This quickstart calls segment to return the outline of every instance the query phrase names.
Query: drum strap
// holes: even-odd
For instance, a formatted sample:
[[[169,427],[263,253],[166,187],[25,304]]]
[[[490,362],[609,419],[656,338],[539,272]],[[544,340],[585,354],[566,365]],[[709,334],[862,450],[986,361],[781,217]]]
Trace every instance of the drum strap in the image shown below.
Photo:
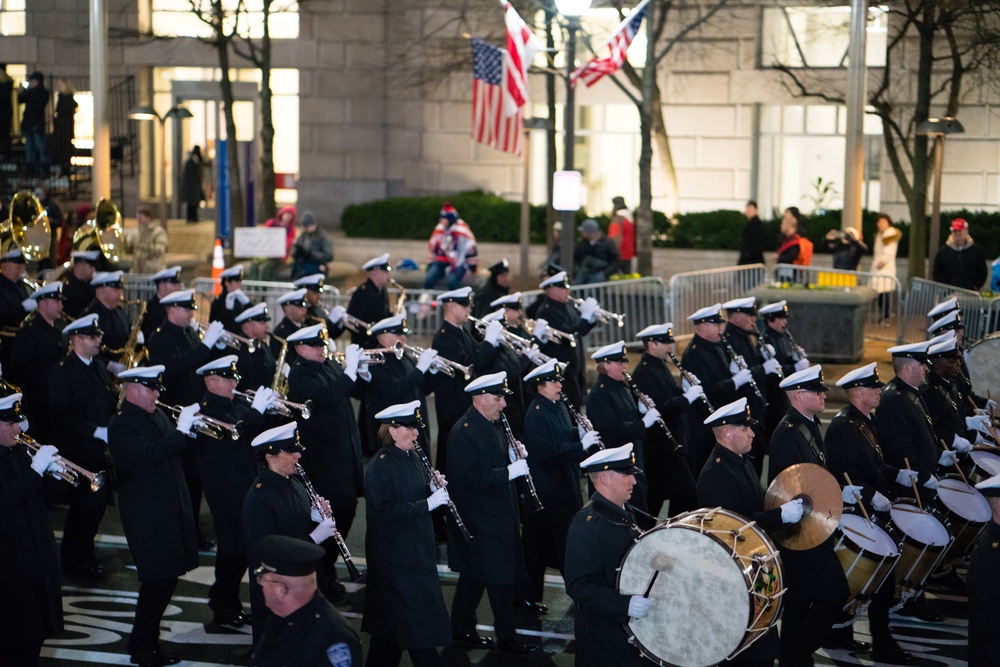
[[[921,395],[915,391],[908,391],[904,393],[918,408],[923,416],[931,436],[932,441],[936,442],[937,438],[933,430],[933,423],[929,415],[929,411]]]
[[[854,425],[874,450],[880,464],[884,461],[883,453],[878,443],[874,433],[870,427],[867,418],[863,420],[848,419],[848,423]]]
[[[826,461],[825,452],[821,444],[817,441],[808,425],[800,422],[797,427],[803,437],[809,444],[813,452],[825,469],[826,466]]]
[[[954,413],[958,413],[959,411],[953,394],[950,387],[935,383],[933,386],[941,393],[951,406]]]

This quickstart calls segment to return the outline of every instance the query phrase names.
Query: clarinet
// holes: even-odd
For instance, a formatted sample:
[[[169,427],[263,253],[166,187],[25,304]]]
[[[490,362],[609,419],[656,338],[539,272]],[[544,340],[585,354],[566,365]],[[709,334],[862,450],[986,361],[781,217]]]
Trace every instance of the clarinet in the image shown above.
[[[771,353],[765,341],[763,336],[754,324],[751,331],[756,336],[757,340],[758,349],[763,359],[768,360],[775,359],[776,355]],[[784,379],[783,372],[779,365],[777,376],[779,381]]]
[[[623,373],[626,384],[634,396],[636,400],[642,403],[649,410],[655,409],[655,404],[649,396],[640,391],[629,373]],[[683,449],[682,445],[677,441],[675,437],[669,429],[661,415],[657,419],[657,423],[667,436],[673,445],[675,452]]]
[[[794,361],[800,361],[807,357],[805,350],[796,343],[790,331],[786,329],[784,333],[792,347],[793,353],[793,357],[797,357]]]
[[[332,518],[332,514],[321,501],[320,497],[315,490],[312,484],[301,465],[296,462],[295,469],[295,474],[298,475],[303,484],[310,499],[312,506],[317,509],[322,519]],[[335,527],[333,536],[344,560],[345,565],[352,581],[358,579],[361,575],[354,563],[346,542],[341,534]]]
[[[441,474],[433,468],[427,456],[418,443],[412,451],[416,452],[427,473],[428,481],[435,484],[441,488],[445,488],[440,482]],[[449,496],[447,506],[453,518],[465,541],[469,541],[474,538],[467,529],[458,512],[457,508]]]
[[[588,418],[584,416],[576,410],[572,403],[564,393],[560,393],[560,399],[566,407],[569,412],[571,417],[576,424],[581,427],[587,432],[591,432],[595,430]],[[606,448],[603,443],[598,436],[597,447],[602,450]]]
[[[519,444],[510,427],[509,422],[505,414],[501,411],[500,416],[507,440],[509,448],[514,452],[515,458],[519,460],[523,459],[520,452]],[[544,509],[537,492],[530,470],[525,476],[530,495],[533,499],[534,511],[538,511]]]
[[[680,372],[682,378],[686,380],[691,386],[700,386],[702,383],[693,373],[683,367],[673,352],[668,352],[669,356],[671,360]],[[710,413],[715,411],[707,396],[703,393],[699,398],[703,402]]]
[[[748,369],[745,359],[736,353],[725,334],[720,334],[720,339],[724,344],[732,360],[736,362],[737,366],[742,370]],[[762,404],[767,405],[767,402],[751,374],[749,382],[758,399],[760,400]]]

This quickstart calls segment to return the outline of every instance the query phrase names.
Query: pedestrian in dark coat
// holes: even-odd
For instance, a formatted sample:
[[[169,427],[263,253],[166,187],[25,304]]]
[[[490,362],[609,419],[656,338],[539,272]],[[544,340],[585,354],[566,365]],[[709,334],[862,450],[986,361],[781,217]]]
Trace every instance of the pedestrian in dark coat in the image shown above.
[[[368,273],[368,279],[354,290],[347,307],[347,313],[370,326],[393,315],[389,307],[389,300],[387,286],[390,282],[390,272],[389,253],[385,254],[369,260],[361,267]],[[351,331],[351,342],[366,348],[378,347],[373,331],[371,335],[365,330]],[[400,294],[396,299],[403,298]]]
[[[197,405],[185,407],[178,416],[176,427],[156,405],[162,386],[163,365],[126,370],[119,374],[119,380],[125,383],[125,400],[108,426],[108,445],[115,467],[119,496],[118,502],[122,525],[140,583],[139,597],[128,649],[134,663],[146,665],[168,664],[175,659],[163,653],[158,641],[160,621],[177,585],[178,577],[198,566],[197,536],[179,453],[190,446]]]
[[[44,83],[44,75],[39,71],[35,71],[30,74],[27,87],[18,91],[17,101],[25,106],[20,127],[25,145],[25,160],[29,178],[38,175],[40,166],[42,175],[48,169],[49,161],[46,143],[47,125],[46,110],[49,104],[50,94]]]
[[[737,265],[745,265],[759,263],[764,264],[763,249],[763,237],[764,231],[763,224],[758,216],[758,210],[756,201],[747,201],[745,209],[746,223],[743,230]]]
[[[0,67],[0,158],[7,160],[10,154],[11,133],[13,116],[13,102],[14,80],[6,73],[6,64],[2,63]]]
[[[206,199],[203,185],[202,172],[203,160],[200,147],[195,144],[183,166],[181,186],[181,201],[185,202],[186,212],[186,221],[190,223],[198,221],[198,212],[201,202]]]
[[[0,399],[0,545],[0,566],[7,575],[0,601],[0,654],[7,665],[36,665],[43,641],[64,632],[58,555],[45,501],[56,501],[65,490],[65,484],[45,475],[48,470],[55,471],[58,464],[58,452],[54,446],[44,445],[33,455],[16,443],[25,419],[20,410],[20,394],[15,393]]]
[[[435,544],[431,512],[449,502],[448,490],[436,485],[429,491],[428,472],[419,457],[417,438],[422,421],[419,400],[387,407],[375,415],[381,424],[379,433],[383,447],[372,459],[365,476],[367,529],[365,536],[365,550],[368,565],[364,616],[361,629],[372,635],[368,658],[370,665],[398,665],[403,650],[407,650],[414,665],[443,665],[435,647],[451,644],[449,615],[442,595],[435,557]]]
[[[565,271],[561,271],[542,281],[538,286],[545,291],[544,300],[535,313],[535,327],[532,333],[541,344],[540,349],[545,354],[568,364],[564,372],[565,383],[564,392],[577,410],[583,406],[586,392],[584,348],[582,337],[591,331],[596,323],[598,304],[592,297],[586,299],[580,311],[570,301],[570,285]],[[575,346],[569,341],[547,335],[548,327],[574,336]]]
[[[966,583],[969,604],[968,647],[968,667],[989,667],[995,664],[1000,651],[1000,633],[996,632],[995,617],[996,603],[1000,596],[1000,477],[995,476],[976,485],[977,489],[987,497],[992,511],[992,518],[970,558]]]
[[[965,290],[979,291],[986,281],[987,275],[986,258],[980,247],[975,244],[969,233],[969,223],[960,217],[951,222],[951,232],[944,246],[940,248],[933,261],[933,279],[938,282],[956,286]]]
[[[64,176],[68,175],[71,167],[71,160],[75,153],[75,147],[73,142],[75,137],[75,115],[79,106],[74,97],[75,92],[72,85],[65,79],[58,79],[56,83],[57,98],[53,116],[52,154],[52,162],[60,166]]]

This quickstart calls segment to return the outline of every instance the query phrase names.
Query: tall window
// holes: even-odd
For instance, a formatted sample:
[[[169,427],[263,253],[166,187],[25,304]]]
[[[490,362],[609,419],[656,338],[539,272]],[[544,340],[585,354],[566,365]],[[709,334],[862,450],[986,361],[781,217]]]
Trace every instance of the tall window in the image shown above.
[[[270,36],[275,39],[286,39],[297,38],[299,34],[299,16],[298,3],[294,0],[221,0],[221,4],[228,18],[226,33],[232,32],[233,22],[239,21],[238,33],[255,38],[263,37],[263,8],[266,2],[270,9],[269,22]],[[152,0],[152,19],[153,33],[158,36],[181,37],[211,37],[211,27],[200,19],[192,9],[192,4],[207,17],[214,0]]]
[[[25,9],[25,0],[0,0],[0,35],[5,36],[24,35],[26,32]]]
[[[761,55],[761,67],[769,67],[779,64],[794,68],[846,68],[851,15],[850,6],[766,7],[763,12]],[[886,7],[872,6],[868,10],[866,48],[866,65],[873,67],[884,66],[887,43],[888,12]]]

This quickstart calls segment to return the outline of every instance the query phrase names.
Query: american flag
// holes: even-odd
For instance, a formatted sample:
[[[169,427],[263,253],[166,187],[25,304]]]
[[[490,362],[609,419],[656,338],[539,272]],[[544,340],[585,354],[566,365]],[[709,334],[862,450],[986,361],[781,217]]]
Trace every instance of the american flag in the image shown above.
[[[473,87],[472,120],[471,135],[477,142],[488,145],[498,150],[520,156],[523,130],[523,115],[519,109],[509,116],[505,109],[505,100],[508,96],[506,79],[511,65],[508,53],[504,50],[473,37],[472,42],[474,80]]]
[[[505,20],[507,32],[507,49],[512,65],[509,72],[507,85],[511,102],[519,108],[528,102],[528,90],[527,71],[536,53],[542,49],[543,45],[535,35],[527,26],[510,3],[505,2]],[[508,108],[508,112],[512,113],[513,109]]]
[[[649,0],[644,0],[619,26],[606,43],[610,50],[609,55],[602,57],[597,56],[589,62],[573,71],[570,76],[571,84],[575,86],[578,80],[582,80],[589,88],[605,75],[614,73],[623,65],[627,58],[627,51],[635,36],[645,16],[646,6]]]

